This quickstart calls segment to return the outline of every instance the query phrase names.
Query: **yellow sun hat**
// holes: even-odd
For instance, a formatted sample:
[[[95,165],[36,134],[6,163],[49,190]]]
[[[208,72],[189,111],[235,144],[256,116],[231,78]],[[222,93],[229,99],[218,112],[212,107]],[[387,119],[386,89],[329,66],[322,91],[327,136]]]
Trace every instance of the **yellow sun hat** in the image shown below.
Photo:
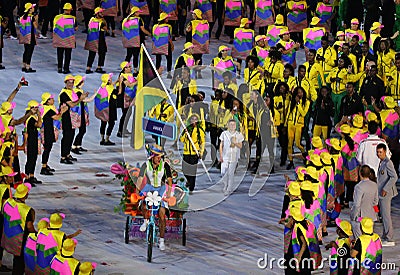
[[[131,62],[124,61],[120,63],[120,67],[122,71],[123,70],[127,67],[131,65]]]
[[[46,92],[42,94],[41,99],[42,99],[41,104],[45,104],[48,100],[53,98],[54,100],[54,95],[53,95],[48,92]]]
[[[301,190],[312,191],[313,191],[313,186],[311,182],[312,181],[305,180],[307,181],[303,181],[300,186]]]
[[[311,21],[310,25],[314,25],[312,26],[318,25],[318,24],[321,20],[321,19],[315,16],[314,16]]]
[[[315,136],[317,137],[312,137],[311,142],[312,146],[317,149],[323,149],[324,146],[322,140],[319,136]]]
[[[29,9],[34,8],[36,5],[37,4],[27,3],[24,5],[25,10],[24,11],[25,13],[29,11]]]
[[[47,218],[42,218],[38,223],[37,225],[38,231],[42,229],[45,229],[49,227],[49,219]]]
[[[190,48],[193,48],[194,46],[192,42],[187,42],[184,44],[183,51],[185,51]]]
[[[364,122],[364,120],[362,116],[357,114],[353,116],[352,123],[355,128],[359,128],[359,129],[363,128]]]
[[[72,10],[73,8],[71,4],[69,3],[65,3],[63,7],[63,10]]]
[[[53,228],[58,229],[62,227],[63,223],[63,219],[65,218],[65,214],[61,213],[52,213],[50,217],[50,227]]]
[[[75,249],[77,242],[75,239],[66,239],[63,243],[61,251],[61,255],[65,257],[69,257],[73,255],[75,251]]]
[[[158,22],[160,22],[164,20],[170,16],[166,13],[164,12],[163,11],[160,15],[159,20],[158,18]]]
[[[104,11],[102,8],[98,7],[96,9],[95,7],[94,13],[97,14]]]
[[[345,36],[345,33],[343,31],[339,31],[336,33],[336,37],[343,36]]]
[[[35,100],[30,100],[28,103],[27,108],[24,109],[26,110],[30,110],[30,109],[35,107],[39,107],[41,105]]]
[[[301,181],[304,181],[304,176],[306,173],[306,168],[303,166],[297,166],[295,170],[296,174],[297,174],[297,178]]]
[[[318,180],[319,174],[318,176],[318,172],[315,167],[311,166],[308,166],[306,169],[307,176],[308,175],[312,178],[316,180]]]
[[[298,182],[296,181],[292,181],[289,186],[288,190],[290,195],[299,197],[301,195],[300,186]]]
[[[1,114],[4,114],[10,110],[12,110],[16,107],[16,103],[14,102],[10,102],[6,101],[2,103],[1,108]]]
[[[344,124],[340,126],[340,132],[344,134],[350,134],[351,130],[351,128],[348,124]]]
[[[64,83],[71,80],[74,81],[75,79],[75,77],[73,75],[69,74],[67,75],[66,75],[64,79]]]
[[[131,14],[133,14],[137,12],[141,12],[141,11],[138,7],[134,6],[133,6],[130,11]]]
[[[224,45],[220,45],[222,46],[219,46],[218,51],[219,53],[223,51],[227,51],[231,49],[230,48]]]
[[[247,18],[242,18],[240,22],[240,26],[241,28],[245,27],[246,24],[249,24],[253,22],[251,21]]]
[[[388,108],[392,109],[396,107],[397,106],[399,105],[395,102],[395,101],[393,97],[389,96],[385,96],[384,98],[384,102]]]
[[[354,25],[359,25],[359,20],[357,18],[353,18],[351,21],[351,24]]]
[[[331,163],[332,156],[327,152],[322,152],[320,155],[321,160],[323,163],[323,164],[327,165],[331,165],[332,161]]]
[[[294,220],[299,221],[303,221],[305,218],[303,212],[304,206],[304,202],[301,200],[296,200],[289,203],[289,210],[290,216],[292,216]]]
[[[96,263],[88,262],[84,262],[80,265],[79,270],[79,275],[91,275],[93,271],[94,271],[96,267]]]
[[[332,139],[326,139],[325,142],[327,145],[333,148],[338,151],[340,151],[342,148],[341,141],[339,139],[335,138],[330,138]]]
[[[77,75],[76,74],[74,81],[74,86],[77,86],[87,78],[85,76]]]
[[[385,26],[383,25],[379,22],[374,22],[371,27],[370,30],[371,31],[375,30],[379,28],[383,28]]]
[[[279,14],[276,16],[275,25],[284,25],[284,18],[282,14]]]
[[[367,217],[361,217],[357,220],[361,223],[361,228],[364,233],[369,234],[373,234],[373,229],[374,223],[372,219]]]
[[[15,198],[20,199],[26,197],[26,196],[29,192],[31,188],[31,184],[29,183],[21,183],[23,184],[19,184],[15,191],[14,196]]]
[[[199,9],[195,9],[191,12],[196,15],[197,18],[202,19],[202,11]]]
[[[336,218],[335,221],[336,225],[348,236],[352,236],[352,228],[351,223],[345,220],[341,220],[340,218]]]

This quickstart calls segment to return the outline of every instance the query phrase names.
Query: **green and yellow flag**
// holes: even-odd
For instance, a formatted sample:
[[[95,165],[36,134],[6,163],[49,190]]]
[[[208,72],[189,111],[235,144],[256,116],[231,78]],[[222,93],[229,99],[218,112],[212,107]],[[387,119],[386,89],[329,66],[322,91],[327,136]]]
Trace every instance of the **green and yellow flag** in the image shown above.
[[[140,60],[138,76],[137,81],[137,92],[135,102],[135,113],[134,142],[134,149],[136,150],[141,149],[144,145],[144,134],[142,128],[142,119],[148,111],[158,104],[164,99],[168,97],[162,86],[161,81],[157,76],[156,72],[152,65],[152,62],[149,58],[145,48],[142,44],[140,52]]]

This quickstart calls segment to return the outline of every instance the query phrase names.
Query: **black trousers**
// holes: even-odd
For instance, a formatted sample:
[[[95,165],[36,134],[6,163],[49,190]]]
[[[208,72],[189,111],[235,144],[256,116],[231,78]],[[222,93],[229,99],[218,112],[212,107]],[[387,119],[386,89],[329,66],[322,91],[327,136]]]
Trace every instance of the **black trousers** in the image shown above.
[[[13,260],[13,266],[12,275],[23,275],[25,272],[25,268],[24,255],[25,254],[21,253],[23,255],[17,256],[14,255]]]
[[[168,55],[166,56],[167,62],[167,71],[170,72],[172,67],[172,51],[171,46],[169,43],[168,50]],[[163,55],[159,54],[156,54],[156,69],[159,69],[161,66],[161,59]]]
[[[86,132],[86,122],[83,120],[81,120],[81,125],[79,129],[78,133],[75,138],[73,145],[76,146],[80,146],[82,145],[82,141],[84,136]]]
[[[125,61],[130,62],[130,61],[133,56],[133,62],[132,60],[133,66],[134,68],[138,68],[139,62],[140,47],[131,47],[126,49],[127,50],[127,54],[125,60]]]
[[[105,62],[105,60],[106,52],[99,51],[98,54],[98,67],[103,67]],[[92,67],[96,54],[96,52],[90,51],[89,50],[89,54],[87,63],[87,67]]]
[[[94,13],[94,10],[90,9],[87,9],[83,8],[82,10],[84,19],[85,29],[86,30],[88,30],[88,25],[90,20]]]
[[[182,168],[184,174],[187,180],[190,192],[191,191],[193,191],[195,187],[196,178],[197,170],[198,156],[196,155],[183,155],[183,159]]]
[[[64,68],[64,71],[68,71],[70,66],[71,56],[72,52],[72,48],[57,48],[57,55],[58,69]],[[64,53],[65,55],[65,61],[62,59],[64,59]],[[64,61],[64,65],[63,62],[63,60]]]
[[[55,17],[58,13],[58,11],[53,9],[52,7],[46,7],[45,11],[43,15],[43,22],[41,32],[42,35],[46,37],[49,25],[50,24],[51,29],[53,26],[53,21]]]
[[[341,202],[345,201],[348,202],[353,201],[353,197],[355,185],[357,184],[357,182],[351,181],[345,181],[345,185],[346,189],[345,194],[344,192],[341,196]]]
[[[29,44],[24,44],[23,62],[23,63],[27,63],[25,64],[30,65],[35,45]]]
[[[53,146],[53,142],[49,142],[47,143],[45,142],[43,146],[44,148],[42,155],[42,164],[47,164],[49,159],[49,156]]]
[[[224,1],[217,1],[216,6],[216,11],[215,16],[216,22],[214,22],[212,27],[210,27],[211,30],[215,23],[218,23],[218,28],[215,35],[215,36],[218,40],[220,36],[223,28],[223,19],[224,5]]]
[[[34,174],[38,155],[38,143],[37,139],[32,141],[33,144],[30,144],[30,140],[28,138],[27,149],[27,154],[26,152],[27,157],[25,167],[25,175]]]
[[[128,15],[129,14],[128,9],[130,4],[130,0],[123,0],[122,5],[122,10],[123,18],[126,18]]]
[[[13,7],[8,7],[8,4],[7,7],[4,7],[4,17],[8,17],[8,23],[7,28],[9,29],[10,33],[13,37],[17,37],[17,34],[15,24],[14,15],[13,13],[15,6]]]
[[[287,159],[288,151],[288,136],[287,127],[283,126],[285,125],[281,125],[277,127],[278,133],[278,141],[280,145],[281,149],[281,163],[285,163]]]
[[[0,46],[0,65],[3,61],[2,56],[2,49]]]
[[[111,30],[115,30],[115,20],[113,16],[104,16],[104,18],[107,24],[107,26],[109,26]]]
[[[122,115],[120,119],[119,125],[118,132],[122,134],[124,129],[124,124],[127,113],[129,109],[130,108],[122,108]]]
[[[218,155],[219,150],[219,146],[220,142],[219,138],[223,130],[217,127],[210,127],[210,140],[211,144],[215,149],[215,151],[212,147],[211,152],[211,158],[213,162],[218,161],[217,155]]]
[[[179,35],[184,36],[185,36],[185,32],[186,22],[187,14],[183,15],[183,10],[180,10],[178,16],[178,27]]]
[[[63,128],[63,136],[61,140],[61,157],[64,158],[71,154],[70,153],[75,134],[75,129],[69,128]]]
[[[105,122],[107,121],[101,121],[100,132],[101,135],[105,135],[110,136],[114,127],[115,123],[115,121],[111,121]],[[106,127],[108,123],[107,132],[106,131]]]

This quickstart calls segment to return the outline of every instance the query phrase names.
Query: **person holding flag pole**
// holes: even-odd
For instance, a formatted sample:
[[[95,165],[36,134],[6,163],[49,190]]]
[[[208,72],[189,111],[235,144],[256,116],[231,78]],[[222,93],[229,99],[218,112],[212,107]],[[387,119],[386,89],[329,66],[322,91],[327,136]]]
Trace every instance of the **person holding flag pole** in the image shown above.
[[[140,60],[137,91],[134,118],[134,130],[132,138],[132,147],[137,150],[142,148],[144,144],[144,136],[142,128],[142,122],[143,114],[152,109],[156,105],[166,98],[170,101],[177,118],[184,127],[184,131],[186,129],[185,124],[176,107],[173,103],[173,101],[166,87],[154,65],[144,45],[142,43],[140,53]],[[200,157],[200,153],[188,132],[185,131],[189,141],[208,177],[211,183],[212,181],[204,162]]]

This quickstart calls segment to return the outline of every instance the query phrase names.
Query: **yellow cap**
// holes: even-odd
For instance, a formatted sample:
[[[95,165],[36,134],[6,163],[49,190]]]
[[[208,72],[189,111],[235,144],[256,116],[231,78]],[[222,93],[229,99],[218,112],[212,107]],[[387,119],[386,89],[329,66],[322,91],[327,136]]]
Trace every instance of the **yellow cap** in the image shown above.
[[[10,110],[14,109],[16,106],[15,102],[11,102],[5,101],[7,102],[3,102],[1,106],[1,114],[4,114]]]
[[[199,9],[194,9],[192,13],[195,14],[198,19],[202,19],[202,11]]]
[[[240,26],[241,28],[245,27],[246,24],[250,24],[252,22],[247,18],[242,18],[240,22]]]
[[[131,63],[126,61],[124,61],[120,63],[120,67],[122,71],[123,70],[127,67],[131,65]]]
[[[333,148],[338,151],[340,151],[342,148],[341,141],[339,139],[335,138],[330,138],[332,139],[327,139],[326,138],[325,143]]]
[[[103,12],[104,10],[102,8],[98,7],[96,9],[95,7],[94,13],[97,14],[100,12]]]
[[[336,224],[347,236],[351,236],[352,234],[352,228],[351,223],[345,220],[341,220],[340,218],[336,218],[335,221]]]
[[[351,130],[351,128],[348,124],[344,124],[340,126],[340,129],[341,133],[346,134],[350,134]]]
[[[74,239],[66,239],[63,244],[62,247],[61,252],[62,256],[64,256],[68,257],[73,255],[75,250],[76,245]]]
[[[185,51],[190,48],[193,48],[194,46],[192,42],[186,42],[184,45],[183,51]]]
[[[359,220],[361,224],[361,228],[364,233],[369,234],[373,234],[373,227],[374,223],[372,219],[367,217],[360,217]]]
[[[345,36],[345,33],[343,31],[339,31],[336,33],[336,37],[343,36]]]
[[[79,84],[85,80],[85,77],[80,75],[76,75],[74,81],[74,86],[78,86]]]
[[[221,52],[225,50],[226,51],[227,51],[231,48],[226,47],[228,46],[223,45],[219,46],[218,51],[219,52]]]
[[[28,103],[27,109],[26,107],[25,110],[29,110],[34,107],[38,107],[41,105],[35,100],[30,100]]]
[[[24,5],[25,10],[24,11],[24,12],[28,12],[29,10],[30,9],[35,7],[36,5],[37,4],[27,3]]]
[[[318,136],[314,137],[313,136],[311,142],[313,147],[317,149],[323,149],[323,144],[322,139]]]
[[[166,13],[164,12],[163,11],[160,15],[159,20],[158,18],[158,22],[160,22],[164,20],[170,16]]]
[[[300,186],[298,182],[296,181],[292,181],[289,186],[288,190],[290,195],[299,197],[301,195]]]
[[[357,128],[363,128],[364,122],[363,117],[360,115],[357,114],[353,117],[352,122],[353,126]]]
[[[141,12],[141,11],[138,7],[134,6],[132,7],[130,12],[132,13],[130,14],[133,14],[137,12]]]
[[[278,25],[284,25],[284,18],[282,14],[278,14],[276,17],[275,24]]]
[[[80,265],[79,270],[79,275],[90,275],[94,269],[93,263],[89,262],[84,262]]]
[[[394,101],[393,97],[389,96],[385,96],[384,98],[384,102],[388,108],[392,109],[396,107],[397,106],[398,106],[396,102]]]
[[[63,7],[63,10],[72,10],[73,8],[71,4],[69,3],[65,3]]]
[[[289,203],[289,210],[290,216],[292,216],[294,220],[299,221],[303,221],[305,218],[303,212],[304,206],[304,202],[301,200],[296,200]]]
[[[64,79],[64,83],[71,80],[74,81],[75,79],[73,75],[69,74],[67,75],[66,75]]]
[[[379,22],[374,22],[371,27],[370,30],[371,31],[375,30],[379,28],[383,28],[384,26]]]
[[[314,25],[312,26],[318,25],[319,21],[320,23],[320,18],[314,16],[311,21],[310,25]]]
[[[49,224],[49,219],[47,218],[42,218],[38,223],[37,225],[38,231],[42,229],[44,229],[48,228]]]
[[[41,103],[42,105],[46,103],[47,101],[48,100],[52,98],[54,98],[54,96],[48,92],[46,92],[42,94],[41,99],[42,99]]]
[[[65,217],[65,215],[61,213],[52,213],[50,217],[50,227],[56,229],[57,229],[61,228],[63,224],[63,220]]]
[[[26,197],[29,192],[31,188],[31,184],[27,183],[21,183],[23,184],[19,184],[14,194],[14,197],[19,199],[24,198]]]
[[[311,166],[309,166],[306,169],[307,176],[308,175],[312,178],[318,180],[319,174],[318,176],[318,172],[315,167]]]

